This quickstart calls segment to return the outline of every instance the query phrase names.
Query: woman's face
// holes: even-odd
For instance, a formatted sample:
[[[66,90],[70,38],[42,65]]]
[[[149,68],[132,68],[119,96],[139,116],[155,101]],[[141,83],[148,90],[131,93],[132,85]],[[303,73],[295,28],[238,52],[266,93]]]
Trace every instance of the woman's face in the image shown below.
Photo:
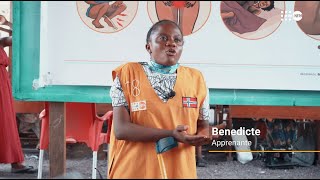
[[[150,37],[150,41],[146,44],[146,48],[150,55],[153,60],[157,63],[162,65],[171,66],[176,64],[180,58],[183,48],[183,36],[177,26],[171,23],[164,23],[160,25],[151,33]]]

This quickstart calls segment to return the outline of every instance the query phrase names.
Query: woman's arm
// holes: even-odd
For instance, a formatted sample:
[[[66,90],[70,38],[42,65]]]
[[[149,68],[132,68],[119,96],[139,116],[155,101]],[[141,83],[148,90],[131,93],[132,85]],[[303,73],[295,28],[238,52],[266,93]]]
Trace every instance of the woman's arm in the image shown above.
[[[4,47],[11,46],[12,46],[12,37],[11,36],[9,37],[5,37],[0,39],[0,46]]]
[[[119,106],[121,107],[114,107],[113,110],[114,115],[113,116],[114,130],[116,138],[120,140],[139,141],[156,141],[162,138],[166,137],[173,136],[173,130],[166,130],[151,128],[144,127],[133,123],[130,121],[130,117],[128,112],[126,108],[123,106]]]
[[[179,142],[180,142],[196,146],[197,145],[202,145],[207,141],[207,137],[202,135],[191,135],[186,133],[188,127],[183,125],[178,125],[175,129],[171,130],[160,129],[154,128],[150,128],[135,124],[130,121],[130,117],[127,109],[123,106],[119,107],[114,107],[113,110],[114,115],[113,116],[113,121],[114,127],[115,137],[120,140],[136,141],[141,142],[155,142],[163,138],[172,136]]]

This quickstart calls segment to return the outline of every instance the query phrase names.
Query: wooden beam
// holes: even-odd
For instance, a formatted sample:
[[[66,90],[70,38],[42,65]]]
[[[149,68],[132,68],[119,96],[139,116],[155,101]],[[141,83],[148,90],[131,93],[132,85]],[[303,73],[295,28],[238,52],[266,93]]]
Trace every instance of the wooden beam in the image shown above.
[[[63,102],[50,102],[49,105],[49,160],[49,167],[50,171],[49,174],[50,178],[52,178],[64,175],[66,170],[66,147],[65,136],[66,132],[65,117],[65,106]]]

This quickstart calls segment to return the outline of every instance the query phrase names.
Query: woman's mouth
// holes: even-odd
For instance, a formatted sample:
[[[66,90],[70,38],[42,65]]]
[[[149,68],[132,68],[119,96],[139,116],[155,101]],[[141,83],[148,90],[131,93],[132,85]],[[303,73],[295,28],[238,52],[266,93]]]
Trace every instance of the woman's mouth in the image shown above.
[[[170,56],[175,56],[176,54],[176,50],[172,49],[170,49],[166,51],[166,54]]]

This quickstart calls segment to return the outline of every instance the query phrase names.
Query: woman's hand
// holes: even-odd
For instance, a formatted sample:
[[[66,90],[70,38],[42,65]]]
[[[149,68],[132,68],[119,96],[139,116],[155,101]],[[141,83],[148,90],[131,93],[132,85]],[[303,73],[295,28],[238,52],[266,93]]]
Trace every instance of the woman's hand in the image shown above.
[[[200,146],[206,144],[207,144],[210,139],[211,138],[203,135],[193,135],[187,134],[188,126],[184,125],[178,125],[174,131],[173,129],[173,137],[178,141],[182,143],[189,144],[195,146]]]

